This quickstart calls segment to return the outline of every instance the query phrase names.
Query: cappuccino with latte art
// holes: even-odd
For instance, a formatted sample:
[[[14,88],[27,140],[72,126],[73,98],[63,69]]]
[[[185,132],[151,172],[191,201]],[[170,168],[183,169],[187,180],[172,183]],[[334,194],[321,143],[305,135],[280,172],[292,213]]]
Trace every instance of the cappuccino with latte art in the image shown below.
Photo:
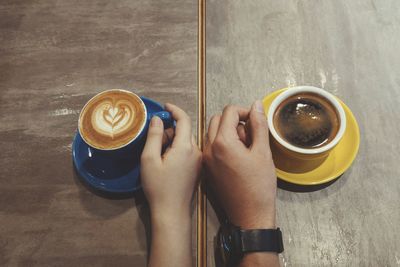
[[[140,97],[133,93],[128,91],[117,89],[112,89],[100,93],[95,96],[86,104],[81,112],[79,120],[79,131],[82,137],[87,144],[95,148],[103,150],[111,150],[120,148],[132,142],[142,131],[146,123],[146,108]]]

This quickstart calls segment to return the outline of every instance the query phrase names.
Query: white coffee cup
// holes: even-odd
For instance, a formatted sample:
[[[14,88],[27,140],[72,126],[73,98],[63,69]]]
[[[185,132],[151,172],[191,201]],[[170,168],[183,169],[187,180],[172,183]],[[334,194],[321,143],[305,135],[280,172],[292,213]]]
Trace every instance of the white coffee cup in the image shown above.
[[[278,95],[272,102],[269,108],[267,116],[269,129],[273,139],[272,141],[276,143],[277,147],[287,154],[298,158],[307,159],[312,159],[326,156],[339,142],[345,133],[346,127],[346,117],[344,109],[335,96],[323,89],[311,86],[298,86],[289,88]],[[280,104],[288,98],[299,93],[313,93],[321,96],[330,102],[335,109],[340,121],[339,129],[336,135],[328,144],[314,148],[305,148],[296,146],[283,139],[278,133],[275,127],[273,118],[276,111]]]

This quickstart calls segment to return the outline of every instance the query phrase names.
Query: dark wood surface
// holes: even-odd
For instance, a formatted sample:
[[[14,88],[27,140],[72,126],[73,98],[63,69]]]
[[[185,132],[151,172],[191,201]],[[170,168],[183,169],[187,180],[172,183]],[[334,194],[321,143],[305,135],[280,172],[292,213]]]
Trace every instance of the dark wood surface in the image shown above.
[[[123,200],[111,200],[92,194],[74,176],[71,158],[71,145],[80,109],[91,96],[105,89],[118,88],[128,89],[163,103],[168,101],[183,107],[191,115],[195,129],[197,103],[196,64],[197,4],[194,0],[162,1],[151,0],[137,1],[110,1],[102,0],[80,1],[17,1],[5,0],[0,2],[0,266],[146,266],[149,231],[148,210],[142,194]]]
[[[149,235],[148,210],[141,194],[126,200],[112,200],[97,196],[86,190],[74,175],[71,159],[71,144],[81,106],[95,93],[111,88],[126,88],[162,102],[171,101],[183,107],[196,121],[196,34],[197,30],[196,1],[177,0],[109,1],[102,0],[80,1],[18,1],[5,0],[0,2],[0,266],[145,266]],[[399,147],[398,143],[400,128],[396,122],[399,117],[400,56],[398,49],[400,42],[400,7],[398,1],[271,1],[213,1],[207,4],[207,111],[209,115],[220,112],[227,103],[247,105],[273,91],[286,86],[309,84],[325,88],[343,99],[353,111],[361,128],[361,145],[359,154],[352,168],[337,181],[324,189],[308,193],[278,192],[278,223],[283,230],[286,252],[281,256],[282,266],[400,266],[400,240],[398,222],[400,218]],[[218,222],[213,211],[209,206],[208,231],[208,266],[214,266],[213,245]]]
[[[400,102],[400,1],[361,1],[329,0],[325,1],[297,0],[282,1],[268,0],[245,1],[241,0],[208,1],[207,12],[207,70],[208,116],[220,112],[224,105],[232,103],[246,106],[272,92],[283,87],[306,84],[322,87],[338,96],[351,108],[357,119],[361,130],[361,144],[358,156],[352,167],[336,182],[319,191],[298,193],[278,190],[278,224],[283,230],[285,251],[281,256],[282,266],[400,266],[400,170],[399,166],[400,148],[399,106]],[[213,239],[219,224],[213,211],[209,207],[208,230],[208,266],[215,266],[213,254]]]

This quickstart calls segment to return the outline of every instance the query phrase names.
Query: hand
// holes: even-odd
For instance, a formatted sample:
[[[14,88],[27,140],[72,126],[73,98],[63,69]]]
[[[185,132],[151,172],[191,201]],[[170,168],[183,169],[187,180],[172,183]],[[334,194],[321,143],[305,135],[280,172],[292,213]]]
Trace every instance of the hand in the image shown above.
[[[162,155],[162,150],[163,136],[165,140],[163,124],[162,120],[156,116],[151,119],[146,143],[141,158],[141,180],[144,192],[148,200],[150,207],[152,213],[174,214],[185,212],[190,212],[190,206],[193,193],[201,166],[201,153],[194,142],[191,130],[191,122],[189,117],[183,110],[176,106],[171,104],[166,104],[165,109],[171,113],[174,120],[176,120],[176,128],[172,143]]]
[[[190,210],[192,197],[201,166],[201,153],[195,144],[191,131],[190,119],[184,111],[172,104],[166,104],[165,109],[169,111],[176,122],[175,136],[172,143],[162,155],[163,138],[168,131],[164,131],[162,120],[156,116],[151,119],[146,143],[141,158],[141,180],[144,192],[149,202],[151,214],[152,236],[150,255],[148,266],[153,267],[161,266],[166,267],[186,267],[191,265],[192,258],[191,249],[191,221]]]
[[[260,101],[256,101],[250,110],[245,108],[230,106],[225,107],[222,116],[215,116],[211,119],[208,132],[208,140],[204,153],[204,160],[208,169],[212,175],[210,182],[217,194],[220,202],[229,219],[232,223],[245,229],[268,228],[275,228],[275,208],[276,186],[277,180],[269,144],[269,132],[263,108]]]

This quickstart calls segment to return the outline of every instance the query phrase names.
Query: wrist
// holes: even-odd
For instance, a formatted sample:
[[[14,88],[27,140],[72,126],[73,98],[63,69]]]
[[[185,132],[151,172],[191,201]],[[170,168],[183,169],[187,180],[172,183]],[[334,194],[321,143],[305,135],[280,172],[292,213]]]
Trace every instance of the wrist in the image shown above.
[[[259,218],[248,219],[239,221],[237,223],[233,222],[232,223],[242,229],[275,229],[276,227],[276,222],[275,217],[267,217],[263,218],[259,217]]]
[[[259,209],[255,212],[252,211],[248,212],[243,212],[236,218],[230,218],[231,223],[243,229],[276,229],[276,213],[275,206],[265,209]]]
[[[157,226],[168,226],[181,225],[190,224],[191,222],[191,217],[190,210],[189,208],[181,209],[159,209],[151,208],[151,221],[152,225]]]
[[[171,240],[167,242],[169,242],[177,239],[177,235],[183,240],[190,239],[191,229],[191,220],[190,216],[166,216],[157,214],[151,216],[151,222],[152,242],[155,242],[156,239],[160,240]]]

